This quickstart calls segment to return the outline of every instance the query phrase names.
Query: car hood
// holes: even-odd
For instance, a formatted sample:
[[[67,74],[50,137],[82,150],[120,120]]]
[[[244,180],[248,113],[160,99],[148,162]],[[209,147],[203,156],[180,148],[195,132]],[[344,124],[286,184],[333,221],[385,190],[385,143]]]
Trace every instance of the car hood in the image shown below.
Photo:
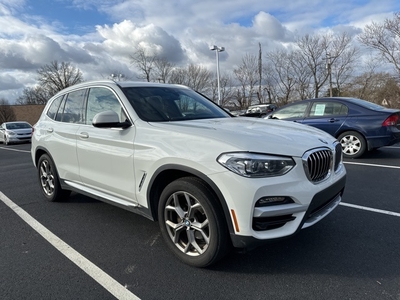
[[[337,140],[325,132],[313,127],[292,122],[279,120],[271,120],[241,117],[228,118],[207,119],[162,123],[151,123],[152,126],[169,131],[188,135],[188,144],[193,137],[199,139],[219,141],[231,145],[232,149],[227,149],[227,151],[247,151],[294,156],[302,156],[306,150],[326,146],[332,147],[333,142]]]

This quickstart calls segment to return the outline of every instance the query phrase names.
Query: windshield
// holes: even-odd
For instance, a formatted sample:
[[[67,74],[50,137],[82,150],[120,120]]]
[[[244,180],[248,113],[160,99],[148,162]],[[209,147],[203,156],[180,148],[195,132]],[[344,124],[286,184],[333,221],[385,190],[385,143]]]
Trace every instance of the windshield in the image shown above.
[[[227,112],[206,98],[192,90],[178,87],[124,87],[122,90],[140,118],[145,121],[152,122],[180,121],[187,120],[217,118],[225,118],[230,116]]]
[[[10,124],[6,124],[6,128],[10,130],[21,129],[31,128],[31,126],[27,123],[8,123]]]

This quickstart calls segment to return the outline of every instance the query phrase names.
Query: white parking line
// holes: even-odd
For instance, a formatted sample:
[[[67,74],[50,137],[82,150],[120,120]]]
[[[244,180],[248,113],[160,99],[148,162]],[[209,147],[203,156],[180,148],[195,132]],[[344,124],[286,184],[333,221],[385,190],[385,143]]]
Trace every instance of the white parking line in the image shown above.
[[[0,147],[0,149],[12,151],[19,152],[30,153],[30,151],[28,150],[23,150],[7,147]]]
[[[369,166],[378,167],[387,168],[400,169],[400,166],[394,166],[384,165],[374,164],[362,163],[350,162],[346,162],[345,160],[344,164],[360,165]]]
[[[43,237],[52,245],[96,281],[101,285],[109,292],[118,299],[140,299],[106,273],[83,256],[55,235],[7,197],[0,191],[0,200],[6,204],[9,207],[30,226]]]
[[[341,202],[340,205],[349,207],[358,209],[363,210],[379,213],[393,216],[400,217],[400,213],[393,212],[391,211],[376,209],[362,206],[346,203]]]

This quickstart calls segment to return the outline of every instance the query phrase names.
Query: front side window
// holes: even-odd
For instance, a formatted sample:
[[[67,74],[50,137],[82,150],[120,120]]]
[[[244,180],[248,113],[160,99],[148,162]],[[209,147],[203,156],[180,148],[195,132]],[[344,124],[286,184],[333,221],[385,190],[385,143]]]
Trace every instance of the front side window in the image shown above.
[[[281,109],[275,113],[273,114],[273,118],[280,119],[298,118],[302,118],[304,115],[308,105],[308,103],[301,103],[293,105]]]
[[[127,118],[118,99],[112,91],[107,88],[99,87],[94,87],[89,89],[87,108],[86,119],[86,123],[91,125],[94,117],[98,113],[111,110],[117,113],[120,117],[120,122],[124,122]]]
[[[229,117],[229,114],[224,110],[216,105],[211,101],[194,91],[189,89],[170,87],[125,87],[122,90],[140,118],[145,121],[152,122],[181,121],[186,120]]]

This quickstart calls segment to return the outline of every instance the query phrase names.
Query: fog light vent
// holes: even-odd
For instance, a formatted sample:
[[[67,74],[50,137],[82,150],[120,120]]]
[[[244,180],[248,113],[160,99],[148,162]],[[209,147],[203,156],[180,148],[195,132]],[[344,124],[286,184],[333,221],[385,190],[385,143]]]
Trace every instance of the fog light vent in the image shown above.
[[[255,205],[257,207],[269,206],[276,205],[286,204],[290,203],[294,203],[294,202],[290,197],[284,196],[269,196],[267,197],[263,197],[258,200]]]

